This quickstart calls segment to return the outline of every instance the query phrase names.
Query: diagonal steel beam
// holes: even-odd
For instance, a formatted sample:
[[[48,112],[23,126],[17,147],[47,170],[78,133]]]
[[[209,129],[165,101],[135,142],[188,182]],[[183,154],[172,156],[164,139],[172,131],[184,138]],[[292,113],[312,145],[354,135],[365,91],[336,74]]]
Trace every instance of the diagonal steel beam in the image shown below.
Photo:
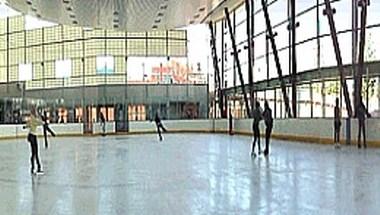
[[[367,10],[368,0],[360,0],[358,6],[361,7],[361,13],[360,17],[361,21],[360,32],[359,53],[358,65],[358,69],[355,75],[355,94],[356,98],[355,100],[356,102],[355,107],[358,107],[359,104],[362,103],[362,76],[364,72],[364,58],[365,46],[366,32],[367,14]],[[356,108],[355,111],[356,113]]]
[[[250,2],[250,0],[245,0],[246,18],[247,39],[247,47],[246,47],[248,51],[248,77],[249,85],[251,86],[250,89],[254,89],[252,87],[254,83],[253,82],[253,52],[252,34],[251,27],[252,29],[250,14],[251,16]],[[253,90],[250,90],[250,101],[251,107],[253,107],[254,99],[254,94]],[[252,8],[254,6],[252,5],[251,5]]]
[[[245,88],[245,85],[241,69],[241,65],[239,59],[238,52],[232,26],[230,17],[229,13],[228,8],[225,8],[225,10],[226,20],[228,25],[231,41],[232,42],[233,54],[236,64],[240,81],[242,92],[244,100],[247,113],[247,116],[251,117],[251,113],[250,108],[248,101],[248,99]]]
[[[251,4],[250,11],[250,15],[251,13],[250,20],[251,27],[250,31],[251,37],[250,36],[251,42],[251,55],[252,69],[254,69],[255,61],[255,48],[254,50],[255,44],[254,36],[255,28],[255,17],[254,19],[255,11],[255,0],[250,0],[250,6]],[[255,96],[255,92],[253,89],[253,85],[250,85],[251,99],[251,109],[255,108],[254,107]],[[254,82],[254,71],[252,71],[252,82]]]
[[[348,114],[348,116],[350,119],[353,115],[351,103],[347,85],[345,75],[341,54],[339,43],[337,36],[335,24],[334,20],[333,15],[335,12],[335,8],[334,11],[331,7],[330,0],[324,0],[326,8],[323,12],[324,15],[327,15],[328,20],[330,29],[331,36],[334,48],[337,64],[340,75],[340,79],[343,90],[343,93],[347,110]]]
[[[218,103],[220,111],[223,115],[223,106],[224,108],[223,102],[223,98],[221,88],[221,80],[217,54],[216,48],[216,44],[215,40],[216,40],[214,31],[213,24],[212,22],[209,22],[209,26],[211,34],[211,39],[210,43],[211,47],[211,54],[213,59],[214,75],[215,79],[217,83],[215,83],[215,88],[217,88],[218,99]]]
[[[265,1],[266,0],[261,0],[262,5],[268,34],[269,39],[271,43],[273,53],[275,60],[278,76],[279,80],[280,78],[280,83],[284,101],[285,105],[285,110],[289,117],[293,116],[292,115],[289,103],[289,98],[287,94],[286,87],[286,85],[283,79],[282,69],[281,66],[275,41],[274,36],[276,35],[274,35],[269,16],[267,5]]]
[[[296,118],[297,116],[297,88],[296,84],[297,82],[296,78],[297,74],[297,66],[296,45],[296,28],[298,23],[296,23],[296,0],[291,0],[291,22],[289,28],[290,26],[291,34],[291,65],[292,70],[291,74],[292,90],[292,105],[293,117]]]

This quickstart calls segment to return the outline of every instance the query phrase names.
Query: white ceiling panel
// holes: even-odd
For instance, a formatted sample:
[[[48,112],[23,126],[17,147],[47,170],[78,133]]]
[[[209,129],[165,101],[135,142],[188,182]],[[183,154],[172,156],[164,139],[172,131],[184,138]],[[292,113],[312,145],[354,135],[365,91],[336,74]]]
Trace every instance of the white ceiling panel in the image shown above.
[[[213,8],[215,0],[6,0],[7,4],[11,7],[25,14],[31,15],[43,19],[63,24],[83,26],[87,27],[125,30],[133,32],[148,31],[156,29],[172,29],[198,23],[206,19],[207,15]],[[228,2],[228,0],[221,0],[224,1]]]

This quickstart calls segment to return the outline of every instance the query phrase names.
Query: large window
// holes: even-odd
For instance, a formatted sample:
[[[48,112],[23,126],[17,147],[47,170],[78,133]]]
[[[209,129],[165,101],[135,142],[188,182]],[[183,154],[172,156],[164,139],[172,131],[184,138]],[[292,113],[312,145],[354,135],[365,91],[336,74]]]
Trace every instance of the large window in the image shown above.
[[[21,64],[20,63],[18,72],[19,76],[19,81],[28,81],[33,79],[33,75],[32,74],[33,70],[32,68],[32,64]]]
[[[55,64],[56,78],[69,78],[71,75],[72,65],[71,60],[57,60]]]
[[[185,58],[175,58],[153,57],[132,57],[128,59],[127,65],[128,81],[130,83],[151,83],[180,84],[189,83],[187,82],[195,83],[199,83],[205,80],[202,74],[197,73],[198,69],[198,65],[192,65],[188,66]]]
[[[128,108],[128,116],[130,121],[142,121],[146,120],[146,109],[145,105],[129,105]]]
[[[35,19],[23,16],[16,16],[0,19],[0,83],[8,82],[27,81],[26,89],[34,89],[68,87],[105,84],[109,85],[125,83],[128,59],[136,57],[165,59],[162,61],[163,69],[172,68],[170,58],[186,58],[188,49],[187,30],[177,30],[134,33],[130,32],[98,29],[85,29],[78,27],[57,25],[49,23],[42,23]],[[188,60],[183,64],[182,60],[176,68],[180,68],[163,75],[164,82],[171,83],[168,73],[188,71]],[[32,76],[23,68],[19,70],[19,64],[32,64]],[[154,68],[160,68],[159,62]],[[184,83],[178,81],[175,83]]]
[[[96,70],[97,74],[113,74],[114,72],[114,60],[113,56],[98,56],[96,59]]]

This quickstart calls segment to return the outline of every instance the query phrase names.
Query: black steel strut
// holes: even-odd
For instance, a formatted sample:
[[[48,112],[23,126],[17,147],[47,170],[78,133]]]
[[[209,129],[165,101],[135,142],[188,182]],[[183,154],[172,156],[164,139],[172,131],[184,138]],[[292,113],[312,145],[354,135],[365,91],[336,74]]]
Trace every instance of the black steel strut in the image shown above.
[[[275,61],[278,74],[278,79],[279,77],[282,92],[285,105],[285,110],[289,117],[293,116],[292,115],[291,110],[289,104],[289,98],[287,94],[285,81],[284,81],[283,77],[282,70],[278,54],[278,52],[275,41],[274,36],[276,35],[274,35],[270,20],[267,6],[265,0],[260,1],[262,4],[265,20],[268,33],[268,37],[271,43],[273,53]]]
[[[215,89],[217,86],[218,92],[218,103],[221,113],[223,113],[223,98],[221,88],[221,81],[220,72],[218,64],[218,60],[216,48],[215,37],[214,31],[213,24],[212,22],[209,22],[209,26],[211,33],[211,39],[210,43],[211,47],[211,54],[213,59],[214,75],[215,79],[217,83],[215,83]]]
[[[245,88],[245,85],[241,69],[241,67],[239,59],[238,52],[234,35],[230,18],[228,8],[225,8],[225,13],[228,26],[233,50],[233,54],[236,64],[240,81],[242,92],[248,117],[251,117],[251,113],[249,105],[248,99]]]
[[[339,43],[337,36],[335,24],[333,16],[336,10],[331,8],[330,0],[324,0],[326,8],[323,12],[324,15],[327,15],[328,20],[330,29],[331,36],[333,44],[337,62],[338,69],[340,74],[340,79],[342,87],[347,110],[350,119],[353,115],[352,108],[349,94],[346,81],[344,68],[343,65],[340,48]]]

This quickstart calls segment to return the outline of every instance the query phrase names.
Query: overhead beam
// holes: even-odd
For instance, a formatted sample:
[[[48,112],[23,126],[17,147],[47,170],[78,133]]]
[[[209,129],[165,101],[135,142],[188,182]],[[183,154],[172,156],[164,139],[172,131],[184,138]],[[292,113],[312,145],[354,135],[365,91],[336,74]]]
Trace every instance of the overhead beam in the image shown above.
[[[291,0],[291,22],[289,26],[289,30],[291,31],[291,66],[292,70],[291,73],[292,79],[291,77],[292,87],[292,105],[293,117],[296,118],[297,116],[297,82],[296,78],[297,72],[297,65],[296,44],[296,31],[297,25],[300,23],[296,23],[296,0]]]
[[[254,27],[251,24],[251,17],[250,19],[251,11],[250,7],[252,7],[253,10],[253,4],[251,1],[251,6],[250,5],[250,0],[245,0],[246,18],[247,41],[247,47],[245,47],[248,51],[248,81],[251,86],[254,84],[253,81],[253,46],[252,37],[253,33],[250,29]],[[254,98],[254,93],[251,89],[249,92],[250,96],[250,103],[252,108],[253,108]]]
[[[248,99],[245,88],[245,85],[241,69],[241,66],[239,58],[234,34],[233,30],[229,13],[228,8],[225,8],[225,13],[226,19],[228,26],[229,31],[232,45],[233,50],[233,54],[238,72],[240,83],[240,88],[241,88],[244,99],[247,115],[247,116],[251,117],[251,113],[249,104]]]
[[[345,71],[343,65],[339,43],[337,36],[335,24],[333,16],[336,10],[331,8],[330,0],[324,0],[326,8],[323,12],[324,15],[327,15],[328,20],[330,29],[331,36],[334,48],[337,64],[340,75],[340,80],[343,91],[346,107],[348,114],[348,118],[352,118],[353,114],[352,109],[350,98],[346,81],[345,75]]]
[[[224,105],[223,104],[223,98],[221,88],[221,80],[219,67],[218,62],[218,58],[216,48],[216,44],[215,39],[216,41],[213,24],[212,22],[209,22],[209,26],[211,34],[210,47],[211,45],[211,54],[213,59],[214,75],[216,82],[214,85],[215,85],[215,92],[217,92],[218,99],[218,103],[221,114],[223,114]]]
[[[266,24],[267,29],[268,33],[268,37],[271,43],[273,53],[275,60],[276,67],[277,69],[278,77],[281,83],[281,88],[285,105],[285,110],[289,117],[293,116],[292,115],[289,103],[289,98],[287,94],[286,87],[285,83],[283,79],[283,75],[281,66],[278,54],[277,46],[276,45],[273,31],[268,11],[267,5],[265,1],[266,0],[261,0],[262,5]]]
[[[358,68],[356,73],[355,74],[355,90],[354,88],[355,94],[355,113],[356,113],[358,105],[362,103],[362,78],[364,71],[364,61],[366,33],[367,14],[367,10],[368,0],[360,0],[356,6],[361,7],[360,24],[361,22],[360,29],[359,52],[358,64]]]

